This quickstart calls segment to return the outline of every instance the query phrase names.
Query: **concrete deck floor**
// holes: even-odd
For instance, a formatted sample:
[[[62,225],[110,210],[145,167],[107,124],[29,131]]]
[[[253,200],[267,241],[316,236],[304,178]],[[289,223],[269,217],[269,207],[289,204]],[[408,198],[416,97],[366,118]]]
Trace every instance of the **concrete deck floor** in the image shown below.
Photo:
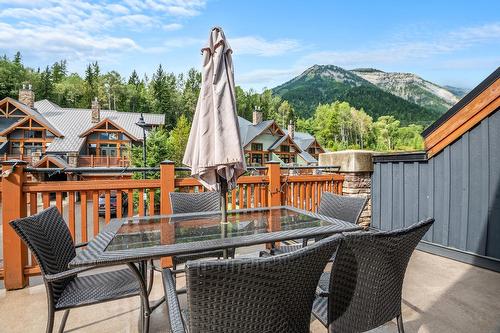
[[[411,259],[405,280],[403,295],[403,315],[406,332],[500,332],[500,274],[419,251],[416,251]],[[0,290],[0,332],[41,332],[45,331],[46,313],[46,301],[44,285],[37,285],[25,289],[13,291]],[[123,300],[71,310],[65,332],[138,332],[138,298]],[[153,313],[151,320],[151,332],[168,332],[168,324],[165,304]],[[159,298],[163,292],[159,273],[155,278],[155,285],[152,295],[153,299]],[[398,332],[395,323],[390,322],[372,332]],[[328,331],[315,319],[311,324],[311,332],[324,333]],[[55,329],[57,329],[62,313],[57,313]]]

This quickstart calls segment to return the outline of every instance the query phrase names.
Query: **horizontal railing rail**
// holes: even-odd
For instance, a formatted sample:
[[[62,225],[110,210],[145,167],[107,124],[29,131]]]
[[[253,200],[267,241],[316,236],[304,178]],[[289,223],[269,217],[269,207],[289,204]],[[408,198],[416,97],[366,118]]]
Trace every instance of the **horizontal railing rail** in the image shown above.
[[[4,260],[4,268],[0,270],[0,277],[4,276],[5,287],[9,289],[24,287],[28,277],[39,274],[39,269],[34,258],[30,256],[7,222],[25,216],[35,214],[50,206],[56,206],[63,215],[75,242],[85,242],[90,240],[113,218],[162,214],[169,214],[171,211],[168,193],[173,191],[190,192],[204,192],[204,188],[198,180],[189,176],[190,167],[176,167],[170,162],[163,163],[158,167],[119,167],[37,168],[27,167],[26,163],[21,161],[8,161],[3,164],[1,187],[4,193],[2,205]],[[342,193],[343,176],[339,174],[337,166],[307,167],[283,167],[276,163],[270,163],[263,167],[250,168],[249,172],[238,179],[237,186],[228,193],[227,198],[228,209],[249,208],[283,205],[288,205],[316,212],[323,191]],[[36,174],[52,174],[58,173],[77,174],[93,174],[100,173],[112,179],[53,181],[27,181],[27,179],[37,179]],[[143,172],[152,179],[112,178],[117,174],[136,174],[142,177]],[[313,171],[307,174],[290,172],[294,170]],[[4,244],[16,244],[7,248]]]

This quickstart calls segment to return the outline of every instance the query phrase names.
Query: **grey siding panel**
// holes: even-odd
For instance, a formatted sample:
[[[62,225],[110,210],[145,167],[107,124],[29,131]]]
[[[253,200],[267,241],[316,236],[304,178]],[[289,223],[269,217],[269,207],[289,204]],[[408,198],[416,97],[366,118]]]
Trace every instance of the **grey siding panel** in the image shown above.
[[[490,174],[489,202],[488,227],[487,232],[486,255],[493,257],[500,258],[500,177],[500,112],[497,112],[489,118],[489,156],[490,166],[489,170]]]
[[[419,165],[418,161],[413,163],[403,163],[404,171],[403,183],[404,197],[404,225],[408,226],[419,221],[419,197],[418,193],[419,177]]]
[[[428,217],[434,217],[436,222],[423,239],[436,244],[476,254],[500,259],[500,112],[496,112],[461,137],[438,154],[427,161],[411,162],[377,162],[374,167],[372,194],[374,207],[373,226],[384,230],[388,230],[411,224]]]
[[[375,228],[380,228],[380,214],[381,216],[380,207],[380,196],[375,193],[374,192],[375,195],[371,198],[372,200],[372,226],[377,227]],[[375,164],[374,166],[374,170],[372,182],[374,187],[376,188],[380,188],[381,176],[381,171],[380,173],[381,165],[382,164]]]
[[[450,202],[462,203],[463,191],[463,171],[462,154],[464,141],[462,137],[455,145],[450,146]],[[459,205],[454,205],[449,211],[448,240],[448,244],[446,245],[456,248],[461,248],[461,239],[460,237],[462,228],[461,224],[463,223],[461,216],[462,212]]]
[[[383,181],[381,185],[381,197],[380,195],[381,203],[381,215],[380,228],[383,230],[392,230],[392,224],[393,188],[393,176],[392,172],[393,168],[393,163],[382,164],[381,174],[381,178]]]
[[[404,172],[403,163],[401,162],[393,165],[393,202],[392,206],[393,214],[391,229],[398,229],[403,227],[404,213],[404,199],[403,195],[404,177]]]

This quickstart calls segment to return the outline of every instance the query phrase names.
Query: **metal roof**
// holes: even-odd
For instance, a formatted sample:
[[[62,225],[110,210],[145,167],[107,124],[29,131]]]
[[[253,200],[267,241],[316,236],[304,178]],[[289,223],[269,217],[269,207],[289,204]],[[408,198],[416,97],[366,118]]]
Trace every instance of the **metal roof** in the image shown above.
[[[64,138],[55,138],[47,148],[47,153],[64,152],[76,152],[80,151],[85,142],[85,138],[81,138],[79,135],[96,125],[91,120],[91,109],[62,108],[47,100],[35,101],[35,107],[39,113],[60,131],[64,136]],[[143,132],[141,128],[135,124],[139,118],[139,113],[122,112],[111,110],[101,110],[100,115],[101,119],[109,119],[140,140],[143,140]],[[164,125],[165,119],[163,114],[143,114],[146,123],[152,125]]]
[[[312,143],[316,140],[315,137],[308,133],[304,132],[294,132],[294,134],[293,141],[299,146],[301,150],[307,150]],[[284,130],[285,134],[289,134],[287,130]]]
[[[299,156],[302,158],[308,163],[317,163],[318,161],[311,155],[306,151],[305,150],[301,152],[300,151]]]
[[[270,120],[263,121],[256,125],[241,117],[238,117],[240,133],[241,138],[243,147],[249,144],[253,139],[259,135],[270,126],[271,126],[274,121]]]

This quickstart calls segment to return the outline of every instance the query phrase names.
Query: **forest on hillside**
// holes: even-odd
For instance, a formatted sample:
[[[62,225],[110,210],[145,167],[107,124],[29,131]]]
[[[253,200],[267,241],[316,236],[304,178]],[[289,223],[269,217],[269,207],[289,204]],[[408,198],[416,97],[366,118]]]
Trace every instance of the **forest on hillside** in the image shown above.
[[[162,159],[166,153],[173,161],[181,158],[189,132],[189,128],[196,106],[201,83],[201,73],[192,67],[187,73],[175,74],[160,64],[153,73],[140,74],[134,69],[127,78],[116,71],[103,72],[97,62],[89,63],[83,71],[83,75],[68,72],[67,60],[61,60],[50,65],[36,69],[23,65],[22,56],[19,52],[10,58],[6,55],[0,58],[0,100],[7,96],[18,99],[18,90],[24,85],[31,84],[37,100],[47,99],[62,107],[89,108],[93,98],[98,97],[102,108],[126,112],[151,112],[165,115],[165,128],[158,129],[153,141],[160,145],[165,144],[164,148],[157,148],[156,158]],[[251,89],[246,91],[237,85],[236,92],[238,115],[251,121],[253,109],[258,108],[263,112],[264,119],[273,119],[284,128],[291,122],[296,124],[297,130],[306,131],[316,136],[324,147],[331,150],[350,148],[357,148],[381,150],[413,150],[422,148],[422,139],[420,134],[424,127],[417,125],[402,126],[396,116],[379,115],[375,120],[364,111],[362,106],[354,106],[342,100],[320,103],[309,118],[301,118],[288,101],[266,89],[259,93]]]

